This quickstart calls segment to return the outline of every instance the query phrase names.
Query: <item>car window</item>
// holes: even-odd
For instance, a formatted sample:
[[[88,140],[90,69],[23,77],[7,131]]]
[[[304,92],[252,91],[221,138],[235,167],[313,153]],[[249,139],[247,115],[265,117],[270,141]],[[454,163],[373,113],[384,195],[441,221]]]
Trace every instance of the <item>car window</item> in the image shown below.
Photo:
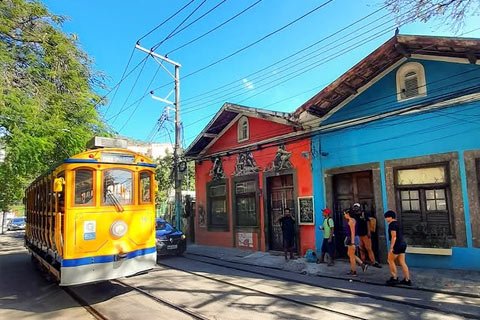
[[[25,218],[14,218],[12,222],[15,223],[20,223],[25,222]]]
[[[156,230],[162,230],[169,231],[173,231],[174,229],[169,223],[162,221],[157,221],[156,226]]]

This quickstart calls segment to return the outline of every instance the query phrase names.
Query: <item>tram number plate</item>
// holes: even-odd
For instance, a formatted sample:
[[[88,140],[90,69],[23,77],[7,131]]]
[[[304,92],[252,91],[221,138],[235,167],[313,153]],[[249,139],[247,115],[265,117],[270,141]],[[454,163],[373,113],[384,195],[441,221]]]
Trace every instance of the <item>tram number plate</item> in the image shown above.
[[[178,246],[176,244],[174,245],[167,245],[167,249],[177,249]]]

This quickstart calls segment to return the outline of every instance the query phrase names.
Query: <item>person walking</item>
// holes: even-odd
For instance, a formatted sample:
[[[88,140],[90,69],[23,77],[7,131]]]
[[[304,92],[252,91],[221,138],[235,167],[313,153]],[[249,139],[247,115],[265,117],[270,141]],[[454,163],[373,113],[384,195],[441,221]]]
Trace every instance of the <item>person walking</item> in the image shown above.
[[[330,215],[331,215],[331,211],[328,207],[322,210],[324,219],[322,226],[318,227],[323,231],[323,240],[321,249],[321,253],[320,257],[317,262],[320,263],[325,263],[325,256],[328,252],[328,262],[327,266],[334,266],[334,246],[335,248],[334,239],[334,222]]]
[[[280,223],[283,235],[283,242],[284,248],[285,260],[288,260],[288,251],[290,254],[290,259],[295,259],[293,252],[295,233],[295,220],[292,218],[291,213],[289,208],[284,208],[284,216],[279,219],[279,223]]]
[[[366,211],[361,210],[361,205],[358,203],[354,203],[352,210],[352,213],[355,218],[358,225],[358,235],[360,239],[360,257],[362,261],[366,261],[366,255],[368,254],[369,259],[372,266],[379,268],[382,266],[375,260],[375,256],[372,247],[370,221],[370,219],[365,212]]]
[[[391,274],[390,280],[385,281],[387,285],[393,286],[397,284],[401,284],[411,286],[412,284],[410,278],[409,268],[406,263],[405,256],[407,245],[404,239],[398,222],[396,219],[396,214],[393,210],[388,210],[384,215],[385,219],[388,224],[388,232],[390,244],[390,249],[388,255],[388,262]],[[397,270],[396,261],[401,266],[404,278],[403,280],[399,282],[397,274]]]
[[[346,237],[344,243],[348,248],[347,252],[349,257],[350,263],[350,272],[346,274],[352,276],[357,276],[356,267],[357,262],[361,267],[364,272],[368,269],[368,265],[363,262],[356,254],[356,250],[360,244],[360,240],[357,234],[357,224],[355,219],[352,215],[350,210],[346,210],[344,213],[344,218],[347,220],[348,228],[346,228]]]

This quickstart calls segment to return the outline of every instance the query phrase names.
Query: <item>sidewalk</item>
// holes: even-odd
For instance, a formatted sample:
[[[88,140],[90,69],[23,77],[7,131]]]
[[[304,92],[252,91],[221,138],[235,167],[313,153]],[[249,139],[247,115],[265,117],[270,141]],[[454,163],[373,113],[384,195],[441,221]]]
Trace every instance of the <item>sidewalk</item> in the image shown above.
[[[226,261],[250,265],[254,265],[316,276],[342,279],[346,280],[353,279],[346,275],[349,270],[349,263],[345,260],[336,261],[334,266],[328,268],[325,264],[307,263],[303,257],[293,260],[285,261],[283,254],[277,255],[267,252],[252,251],[233,248],[229,248],[191,244],[187,248],[187,253],[213,258]],[[411,277],[414,288],[436,292],[454,293],[467,296],[480,297],[480,272],[457,270],[429,269],[419,268],[410,268]],[[388,265],[383,265],[382,269],[370,267],[364,274],[358,266],[358,276],[353,280],[369,283],[383,285],[390,276]],[[400,279],[402,275],[400,267],[398,269]]]

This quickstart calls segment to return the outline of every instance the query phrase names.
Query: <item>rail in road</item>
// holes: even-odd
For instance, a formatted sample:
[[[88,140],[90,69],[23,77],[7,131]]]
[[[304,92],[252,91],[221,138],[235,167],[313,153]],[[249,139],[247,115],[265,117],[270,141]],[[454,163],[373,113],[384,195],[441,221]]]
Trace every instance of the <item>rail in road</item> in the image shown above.
[[[465,295],[457,295],[453,293],[435,293],[442,302],[428,301],[424,298],[426,293],[422,290],[417,290],[410,288],[405,288],[407,295],[396,294],[395,290],[403,290],[403,288],[384,287],[387,292],[383,295],[375,288],[369,292],[352,288],[350,283],[350,288],[327,285],[322,285],[309,281],[296,280],[283,274],[277,270],[274,272],[267,268],[249,265],[242,265],[235,262],[230,262],[188,253],[183,258],[189,260],[226,268],[263,276],[284,281],[294,282],[327,290],[332,290],[344,294],[354,295],[359,297],[388,302],[405,306],[407,308],[415,308],[433,311],[448,316],[455,315],[463,318],[480,319],[480,308],[479,310],[480,299],[473,297],[465,297]],[[234,283],[196,272],[189,271],[176,264],[172,264],[173,260],[162,260],[158,264],[212,280],[222,282],[229,285],[235,285]],[[466,311],[460,309],[453,304],[449,305],[448,301],[454,301],[461,304],[460,299],[464,299]],[[326,310],[340,314],[341,312],[337,310],[327,308]],[[413,292],[418,291],[418,296]],[[378,285],[372,285],[372,287],[378,287]],[[248,288],[250,291],[255,289]]]

